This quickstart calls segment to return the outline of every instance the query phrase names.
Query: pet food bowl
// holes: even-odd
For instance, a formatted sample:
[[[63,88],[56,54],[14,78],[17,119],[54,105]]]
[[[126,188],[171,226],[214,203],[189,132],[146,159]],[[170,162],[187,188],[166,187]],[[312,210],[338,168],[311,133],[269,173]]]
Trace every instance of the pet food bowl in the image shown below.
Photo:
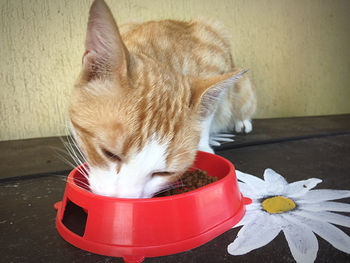
[[[55,204],[57,210],[56,225],[58,232],[66,241],[79,248],[98,254],[115,257],[123,257],[125,262],[142,262],[145,257],[154,257],[172,254],[184,251],[200,246],[228,230],[240,221],[245,212],[245,204],[250,202],[240,194],[233,165],[227,160],[211,153],[198,152],[192,169],[199,169],[207,171],[208,175],[218,177],[218,181],[189,192],[171,196],[142,199],[130,199],[106,197],[94,194],[87,187],[87,181],[79,171],[82,167],[77,167],[69,174],[64,195],[62,201]]]

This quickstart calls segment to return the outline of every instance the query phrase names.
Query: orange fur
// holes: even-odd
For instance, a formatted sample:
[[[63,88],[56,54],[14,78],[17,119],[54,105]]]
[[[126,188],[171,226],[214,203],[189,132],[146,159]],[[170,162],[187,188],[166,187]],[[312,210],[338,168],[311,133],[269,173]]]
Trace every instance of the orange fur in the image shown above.
[[[216,109],[217,130],[224,130],[231,127],[235,119],[250,119],[255,110],[255,93],[247,76],[230,87],[221,87],[223,82],[239,73],[234,67],[230,51],[231,47],[228,38],[221,25],[216,22],[205,22],[200,20],[188,22],[169,20],[127,24],[120,27],[121,34],[109,9],[102,0],[96,0],[91,6],[86,44],[87,51],[84,55],[82,71],[77,81],[71,97],[70,108],[70,118],[76,134],[76,138],[90,165],[105,167],[109,159],[104,153],[104,149],[120,157],[118,168],[131,160],[135,154],[143,148],[155,133],[160,142],[168,145],[166,162],[167,170],[171,172],[168,181],[173,180],[191,165],[195,157],[200,137],[201,121]],[[223,89],[226,89],[226,96],[217,102]]]

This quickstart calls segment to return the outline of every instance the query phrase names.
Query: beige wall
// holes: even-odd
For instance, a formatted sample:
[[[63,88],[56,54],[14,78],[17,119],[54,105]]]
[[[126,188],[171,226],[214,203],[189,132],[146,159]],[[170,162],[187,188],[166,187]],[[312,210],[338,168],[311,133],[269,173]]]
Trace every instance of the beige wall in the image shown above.
[[[143,20],[169,18],[180,19],[188,19],[198,16],[217,17],[225,23],[232,35],[233,53],[236,64],[249,68],[257,89],[259,101],[259,109],[257,117],[275,117],[350,113],[350,20],[350,1],[346,0],[329,1],[323,0],[248,0],[107,0],[118,22],[122,23],[131,19]],[[71,88],[80,68],[88,11],[91,1],[75,0],[0,0],[0,116],[1,120],[0,140],[60,135],[65,133],[67,103]]]

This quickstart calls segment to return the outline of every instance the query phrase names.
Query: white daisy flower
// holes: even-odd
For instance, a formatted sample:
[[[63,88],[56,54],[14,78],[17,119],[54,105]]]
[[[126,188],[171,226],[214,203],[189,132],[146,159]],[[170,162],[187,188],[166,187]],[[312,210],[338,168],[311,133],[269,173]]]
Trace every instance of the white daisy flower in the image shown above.
[[[239,187],[243,196],[252,199],[252,204],[246,206],[246,213],[244,217],[235,227],[243,226],[238,233],[236,239],[228,247],[228,252],[232,255],[241,255],[266,245],[271,242],[282,230],[286,239],[292,254],[296,262],[314,262],[316,258],[318,249],[318,243],[315,233],[324,239],[337,249],[350,254],[350,237],[332,224],[350,227],[350,217],[328,211],[345,212],[350,212],[350,204],[335,202],[330,200],[346,198],[350,197],[350,191],[344,190],[332,190],[324,189],[310,190],[323,181],[319,179],[313,178],[288,184],[284,178],[271,169],[266,169],[264,173],[264,180],[248,174],[236,171]]]

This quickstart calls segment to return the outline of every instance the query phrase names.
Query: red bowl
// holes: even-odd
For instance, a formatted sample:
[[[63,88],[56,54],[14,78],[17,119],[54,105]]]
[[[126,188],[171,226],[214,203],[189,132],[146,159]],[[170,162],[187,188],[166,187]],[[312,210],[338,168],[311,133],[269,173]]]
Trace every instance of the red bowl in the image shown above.
[[[172,196],[142,199],[130,199],[106,197],[94,194],[84,187],[86,180],[77,167],[69,174],[64,195],[62,201],[55,204],[57,210],[56,226],[60,235],[67,241],[77,247],[98,254],[116,257],[123,257],[126,262],[142,262],[145,257],[152,257],[173,254],[197,247],[216,237],[231,228],[240,221],[244,214],[246,199],[242,197],[237,184],[234,167],[228,160],[213,154],[198,151],[192,170],[196,168],[207,171],[208,175],[218,177],[218,181],[189,192]],[[74,229],[74,225],[78,226],[78,230]],[[74,218],[73,214],[79,215]]]

